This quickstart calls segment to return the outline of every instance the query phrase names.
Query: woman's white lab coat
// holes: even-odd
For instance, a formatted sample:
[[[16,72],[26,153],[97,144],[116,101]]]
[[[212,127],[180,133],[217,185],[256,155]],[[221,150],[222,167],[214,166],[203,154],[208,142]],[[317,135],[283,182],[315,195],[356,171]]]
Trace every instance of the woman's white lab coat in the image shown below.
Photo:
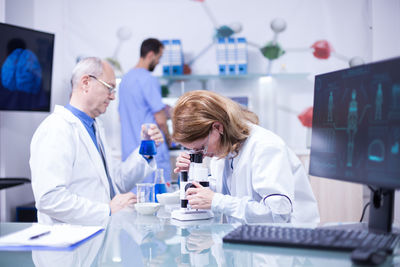
[[[32,180],[32,186],[38,212],[38,223],[52,224],[61,222],[74,224],[97,225],[103,224],[110,215],[110,189],[109,184],[101,156],[85,127],[78,118],[62,106],[56,106],[54,112],[43,121],[36,131],[31,142],[31,151],[30,164]],[[138,181],[150,174],[156,168],[154,160],[149,163],[138,153],[138,149],[133,152],[127,160],[123,162],[112,160],[110,151],[107,146],[103,128],[100,121],[96,119],[98,125],[100,137],[104,145],[106,160],[116,194],[130,191]]]
[[[297,156],[286,146],[281,138],[269,131],[257,125],[251,125],[251,133],[240,149],[238,156],[228,162],[232,167],[227,179],[227,185],[231,195],[222,195],[222,180],[226,158],[221,159],[213,158],[210,163],[211,179],[209,184],[215,184],[216,193],[213,198],[211,210],[220,212],[244,222],[274,222],[273,213],[279,213],[282,208],[291,207],[292,211],[290,221],[294,223],[299,222],[307,222],[314,223],[319,222],[319,214],[317,204],[304,168]]]

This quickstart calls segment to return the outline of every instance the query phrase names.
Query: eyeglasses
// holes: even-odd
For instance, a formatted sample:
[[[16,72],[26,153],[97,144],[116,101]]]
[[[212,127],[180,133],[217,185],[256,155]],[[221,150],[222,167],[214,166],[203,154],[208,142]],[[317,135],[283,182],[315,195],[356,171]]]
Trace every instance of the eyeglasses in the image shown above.
[[[200,149],[193,149],[189,152],[195,154],[196,154],[200,153],[204,155],[206,155],[208,150],[209,141],[211,130],[208,135],[207,140],[204,146],[204,148]]]
[[[109,94],[113,94],[115,92],[115,88],[113,86],[102,80],[93,75],[87,75],[92,78],[93,78],[102,84],[108,89],[109,93]]]

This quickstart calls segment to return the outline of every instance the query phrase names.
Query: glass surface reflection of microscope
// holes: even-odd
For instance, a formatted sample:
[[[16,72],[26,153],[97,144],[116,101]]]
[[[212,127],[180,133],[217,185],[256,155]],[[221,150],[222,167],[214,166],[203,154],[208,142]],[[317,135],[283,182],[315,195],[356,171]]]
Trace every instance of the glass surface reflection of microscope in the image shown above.
[[[171,218],[182,221],[204,220],[212,218],[214,215],[210,210],[206,210],[192,209],[189,204],[186,195],[186,191],[192,187],[196,187],[192,184],[192,180],[197,182],[204,187],[209,187],[208,169],[202,165],[203,159],[202,153],[197,153],[195,154],[190,154],[190,162],[189,172],[181,172],[180,177],[180,198],[181,208],[177,210],[172,211]]]

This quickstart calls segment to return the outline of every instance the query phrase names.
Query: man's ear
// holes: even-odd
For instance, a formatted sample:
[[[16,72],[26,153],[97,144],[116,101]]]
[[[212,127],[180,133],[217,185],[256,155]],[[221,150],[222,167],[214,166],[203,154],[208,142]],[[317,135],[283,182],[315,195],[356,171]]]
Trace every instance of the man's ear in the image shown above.
[[[155,55],[154,51],[149,51],[146,56],[146,59],[150,61],[152,61],[154,59]]]
[[[83,75],[80,80],[81,88],[85,91],[83,92],[87,93],[87,89],[88,91],[90,77],[87,75]]]

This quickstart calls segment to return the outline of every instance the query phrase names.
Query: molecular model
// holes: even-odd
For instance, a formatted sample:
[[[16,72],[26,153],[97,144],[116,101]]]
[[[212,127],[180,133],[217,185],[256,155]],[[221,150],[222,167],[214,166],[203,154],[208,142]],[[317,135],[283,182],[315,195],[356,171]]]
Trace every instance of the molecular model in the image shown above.
[[[274,33],[273,40],[269,42],[264,46],[260,48],[261,53],[269,60],[268,73],[270,73],[272,61],[280,57],[286,53],[281,47],[277,41],[279,33],[283,32],[286,28],[286,21],[281,18],[277,18],[271,21],[270,26]],[[350,67],[364,64],[364,60],[360,57],[356,57],[348,58],[335,52],[329,42],[325,40],[318,40],[309,48],[305,48],[291,49],[294,51],[306,51],[311,49],[315,58],[320,59],[328,59],[331,55],[337,58],[348,62]]]
[[[320,59],[328,59],[331,55],[341,60],[347,61],[350,67],[364,64],[364,60],[359,57],[348,58],[335,52],[331,44],[326,40],[319,40],[312,44],[311,47],[304,48],[288,49],[285,51],[277,41],[279,32],[280,34],[286,29],[287,25],[285,20],[281,18],[272,19],[270,26],[274,34],[273,40],[262,47],[252,42],[247,42],[249,45],[259,49],[263,56],[268,59],[268,64],[267,73],[269,74],[272,66],[272,62],[290,51],[311,51],[315,58]],[[208,7],[207,6],[204,0],[194,0],[200,2],[205,11],[215,28],[215,34],[211,43],[202,49],[200,53],[187,63],[185,75],[190,73],[190,67],[195,61],[209,50],[216,42],[220,38],[228,38],[235,34],[239,33],[242,29],[242,25],[238,22],[227,25],[220,26]]]
[[[193,63],[210,49],[216,42],[219,38],[228,38],[232,36],[233,34],[241,32],[242,28],[242,25],[238,22],[231,23],[230,25],[225,25],[219,26],[215,17],[210,10],[207,5],[206,5],[204,0],[194,0],[201,3],[201,5],[205,11],[212,23],[215,29],[215,33],[213,37],[212,42],[209,44],[199,52],[196,56],[187,63],[186,64],[184,73],[187,74],[191,73],[190,67]]]

